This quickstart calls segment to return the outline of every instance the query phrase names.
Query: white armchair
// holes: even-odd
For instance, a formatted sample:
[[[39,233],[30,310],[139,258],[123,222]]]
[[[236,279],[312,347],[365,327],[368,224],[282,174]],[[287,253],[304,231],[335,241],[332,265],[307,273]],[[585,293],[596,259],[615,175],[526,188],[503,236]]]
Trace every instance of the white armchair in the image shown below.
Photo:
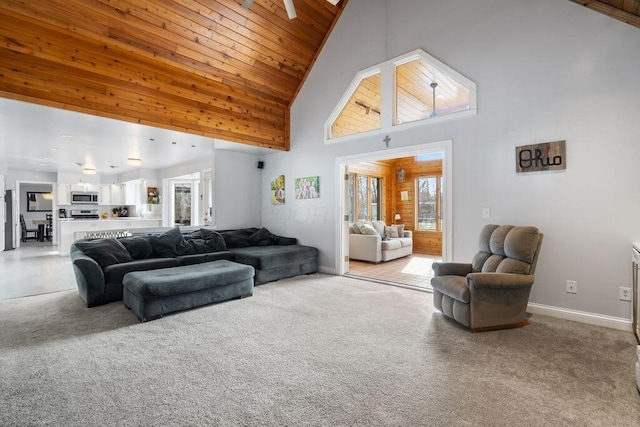
[[[362,221],[350,225],[349,230],[349,259],[366,261],[376,263],[387,261],[402,257],[412,255],[412,231],[399,231],[398,237],[388,237],[394,231],[391,226],[386,226],[383,221]],[[370,224],[374,229],[376,233],[362,234],[361,230],[363,224]],[[382,235],[386,235],[384,241]]]

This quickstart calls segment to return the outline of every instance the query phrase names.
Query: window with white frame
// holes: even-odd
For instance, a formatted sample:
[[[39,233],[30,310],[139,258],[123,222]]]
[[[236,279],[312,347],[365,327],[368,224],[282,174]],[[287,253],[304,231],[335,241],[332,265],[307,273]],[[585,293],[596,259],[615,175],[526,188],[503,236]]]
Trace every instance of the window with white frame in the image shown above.
[[[330,143],[355,138],[362,134],[373,134],[393,131],[397,127],[432,123],[445,119],[476,114],[476,84],[423,50],[414,51],[361,71],[356,76],[328,119],[325,123],[325,142]]]

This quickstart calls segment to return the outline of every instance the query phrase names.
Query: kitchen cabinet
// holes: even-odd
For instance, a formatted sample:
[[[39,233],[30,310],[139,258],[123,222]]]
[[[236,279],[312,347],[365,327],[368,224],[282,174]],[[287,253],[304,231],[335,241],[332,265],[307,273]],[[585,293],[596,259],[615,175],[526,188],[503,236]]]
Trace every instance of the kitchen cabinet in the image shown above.
[[[127,181],[125,184],[125,205],[137,206],[146,203],[146,195],[142,188],[143,184],[143,180],[135,180],[133,181]],[[144,201],[142,200],[144,196]]]
[[[124,191],[123,190],[123,185],[117,184],[113,184],[109,185],[100,185],[99,190],[100,199],[99,204],[103,206],[117,205],[121,205],[126,204],[123,198]]]
[[[112,204],[117,205],[121,205],[125,204],[124,195],[124,188],[123,190],[124,185],[111,185],[110,188],[111,200]]]
[[[58,184],[57,187],[57,204],[60,205],[69,205],[70,203],[70,198],[71,186],[68,184]]]
[[[100,185],[99,190],[99,204],[103,206],[112,205],[111,194],[111,186],[109,185]]]

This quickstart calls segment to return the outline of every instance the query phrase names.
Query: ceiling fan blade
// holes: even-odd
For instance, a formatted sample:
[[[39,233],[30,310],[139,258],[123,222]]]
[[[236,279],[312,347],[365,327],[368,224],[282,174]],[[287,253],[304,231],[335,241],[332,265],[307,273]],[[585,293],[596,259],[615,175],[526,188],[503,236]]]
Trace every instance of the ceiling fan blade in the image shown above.
[[[254,0],[244,0],[244,3],[242,5],[243,8],[248,9],[252,4]]]
[[[286,9],[289,19],[293,19],[298,17],[297,16],[293,2],[293,0],[284,0],[285,9]]]
[[[335,6],[336,6],[339,1],[340,0],[326,0],[330,3]]]

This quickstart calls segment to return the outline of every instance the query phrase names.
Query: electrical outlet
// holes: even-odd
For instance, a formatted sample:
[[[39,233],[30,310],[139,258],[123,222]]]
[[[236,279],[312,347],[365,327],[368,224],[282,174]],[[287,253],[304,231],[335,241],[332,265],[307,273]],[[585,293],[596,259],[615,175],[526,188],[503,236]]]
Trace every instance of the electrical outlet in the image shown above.
[[[566,283],[566,292],[576,294],[577,292],[577,282],[572,280],[567,280]]]
[[[490,218],[490,208],[483,208],[482,211],[483,218]]]
[[[619,299],[623,301],[631,301],[631,288],[627,287],[620,287],[619,290]]]

